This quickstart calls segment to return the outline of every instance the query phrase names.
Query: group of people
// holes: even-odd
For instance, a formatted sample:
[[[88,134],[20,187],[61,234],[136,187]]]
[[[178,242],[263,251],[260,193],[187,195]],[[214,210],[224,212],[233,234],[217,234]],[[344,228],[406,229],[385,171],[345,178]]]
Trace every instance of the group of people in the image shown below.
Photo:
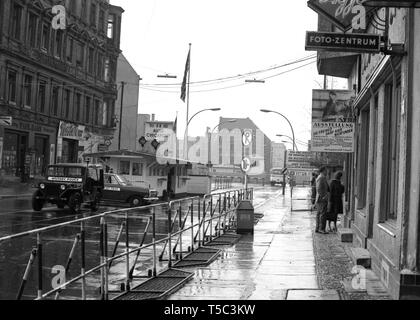
[[[329,232],[337,232],[337,223],[338,215],[343,214],[343,196],[345,189],[341,182],[343,174],[340,172],[335,173],[334,179],[329,184],[327,178],[327,169],[324,167],[320,169],[319,174],[313,173],[311,184],[312,186],[312,204],[317,206],[316,229],[314,232],[324,234],[328,233],[326,229],[328,224]],[[332,229],[331,223],[335,224]]]

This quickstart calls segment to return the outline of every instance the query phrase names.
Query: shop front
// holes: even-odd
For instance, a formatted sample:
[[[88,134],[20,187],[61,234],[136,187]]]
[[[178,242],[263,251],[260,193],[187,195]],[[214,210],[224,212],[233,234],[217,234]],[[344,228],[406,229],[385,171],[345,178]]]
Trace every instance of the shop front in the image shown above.
[[[17,119],[13,119],[10,126],[4,126],[0,128],[0,162],[1,176],[8,180],[26,182],[30,179],[36,179],[40,178],[44,175],[46,168],[54,159],[51,155],[51,150],[55,150],[55,139],[56,129],[52,127]]]
[[[56,159],[57,163],[80,163],[84,161],[84,155],[88,153],[105,152],[107,151],[112,142],[113,136],[99,131],[92,130],[85,126],[61,121],[59,125],[57,140],[57,155]]]

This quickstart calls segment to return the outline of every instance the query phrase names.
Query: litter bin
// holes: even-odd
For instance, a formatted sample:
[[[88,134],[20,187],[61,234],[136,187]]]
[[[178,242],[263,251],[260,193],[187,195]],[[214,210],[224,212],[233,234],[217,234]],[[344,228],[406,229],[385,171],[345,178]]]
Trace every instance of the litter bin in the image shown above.
[[[252,202],[253,201],[245,200],[240,202],[237,208],[237,234],[243,234],[254,233],[254,208]]]

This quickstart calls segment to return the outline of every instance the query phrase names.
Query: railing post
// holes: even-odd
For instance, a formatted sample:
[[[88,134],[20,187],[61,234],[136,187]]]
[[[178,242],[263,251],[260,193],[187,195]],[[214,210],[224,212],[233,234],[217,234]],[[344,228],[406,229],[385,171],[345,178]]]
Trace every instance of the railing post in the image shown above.
[[[108,300],[109,277],[108,260],[108,240],[107,223],[105,218],[101,218],[104,220],[104,259],[105,267],[104,265],[105,281],[105,300]]]
[[[222,198],[221,194],[219,194],[219,211],[218,228],[217,233],[220,238],[221,235],[221,224],[222,204],[221,202]]]
[[[179,225],[179,239],[180,251],[179,260],[181,261],[183,258],[183,245],[182,240],[183,232],[182,215],[182,204],[181,202],[178,211],[179,209],[179,217],[178,221]]]
[[[171,233],[172,217],[172,204],[169,204],[168,213],[168,250],[169,254],[168,263],[168,267],[171,268],[172,266],[172,237]]]
[[[100,223],[100,264],[101,266],[104,262],[104,231],[103,222],[104,224],[103,218],[101,218]],[[102,266],[100,269],[101,284],[100,287],[101,296],[101,300],[105,300],[105,294],[104,273],[104,269]]]
[[[42,243],[41,236],[38,232],[37,237],[37,248],[38,268],[38,299],[42,299],[43,285],[43,260]]]
[[[200,248],[202,246],[201,231],[201,199],[199,199],[198,204],[198,247]],[[205,196],[203,201],[204,203],[205,201]]]
[[[16,300],[20,300],[23,294],[26,283],[30,273],[31,269],[36,257],[37,253],[37,249],[35,248],[33,248],[28,262],[26,267],[24,275],[20,286]]]
[[[125,216],[126,239],[125,243],[126,259],[125,268],[126,266],[126,277],[125,290],[126,292],[130,291],[130,260],[129,253],[130,249],[129,244],[129,216],[127,210]]]
[[[191,252],[194,252],[194,198],[191,203],[191,210],[190,208],[191,216],[191,222],[190,220],[191,226]]]
[[[213,239],[213,235],[211,234],[213,234],[212,230],[213,224],[213,195],[211,195],[210,202],[210,243]]]
[[[81,251],[81,261],[82,289],[82,300],[86,300],[86,281],[85,276],[86,258],[85,253],[86,255],[85,246],[85,232],[84,223],[82,220],[80,228],[81,232],[80,231]]]
[[[152,224],[153,231],[152,229],[153,236],[152,234],[153,240],[152,238],[153,246],[153,277],[156,277],[157,275],[157,266],[156,247],[156,212],[155,214],[156,209],[154,208],[153,207],[152,216],[152,220],[153,226]]]

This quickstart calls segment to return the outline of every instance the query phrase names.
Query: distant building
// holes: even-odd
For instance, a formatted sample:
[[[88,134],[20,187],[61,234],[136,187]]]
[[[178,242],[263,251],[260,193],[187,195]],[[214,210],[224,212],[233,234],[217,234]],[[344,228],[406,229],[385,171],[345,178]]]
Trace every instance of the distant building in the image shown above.
[[[213,164],[233,165],[240,166],[242,161],[243,157],[249,157],[254,166],[256,161],[260,166],[262,161],[263,171],[260,175],[266,177],[268,182],[270,171],[272,167],[272,142],[258,127],[250,118],[223,118],[221,117],[219,121],[219,131],[222,135],[218,137],[219,141],[218,142],[219,147],[215,150],[211,149],[211,159]],[[252,141],[250,145],[244,148],[242,144],[242,132],[249,129],[252,133]],[[223,130],[231,132],[236,132],[228,137],[223,136]],[[229,142],[225,139],[229,138]],[[213,142],[211,146],[215,146]]]
[[[12,180],[19,179],[36,178],[43,175],[47,166],[56,162],[83,162],[83,154],[97,151],[100,145],[109,146],[114,136],[114,109],[117,96],[116,73],[117,60],[120,53],[120,39],[122,8],[110,5],[108,0],[70,1],[60,2],[65,4],[67,18],[66,29],[54,29],[51,22],[53,18],[52,7],[59,3],[52,0],[30,1],[0,0],[0,116],[12,116],[12,125],[0,126],[0,172]]]
[[[129,150],[133,151],[136,150],[137,142],[137,119],[139,95],[139,85],[140,77],[123,54],[120,54],[118,59],[117,72],[117,84],[119,88],[115,109],[116,123],[116,128],[112,145],[109,149],[114,151],[119,149],[124,150]],[[122,88],[124,82],[124,92],[122,110],[122,120],[120,124]],[[121,127],[121,142],[120,139],[120,125]]]
[[[285,145],[281,143],[277,143],[273,142],[272,145],[272,168],[284,168],[285,162],[285,153],[287,149]]]

